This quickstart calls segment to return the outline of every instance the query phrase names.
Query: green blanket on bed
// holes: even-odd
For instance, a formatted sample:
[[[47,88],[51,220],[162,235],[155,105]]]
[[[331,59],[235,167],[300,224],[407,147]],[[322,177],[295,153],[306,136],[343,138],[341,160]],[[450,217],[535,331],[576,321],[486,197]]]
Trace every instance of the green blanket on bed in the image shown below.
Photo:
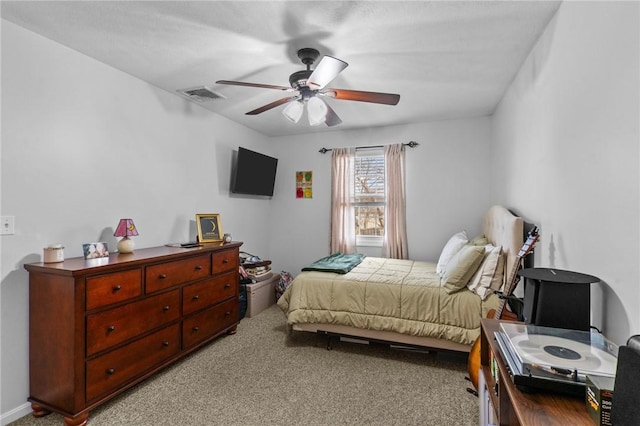
[[[345,274],[362,262],[366,255],[357,253],[351,254],[345,254],[338,252],[318,260],[306,267],[302,268],[302,271],[311,271],[332,272],[340,274]]]

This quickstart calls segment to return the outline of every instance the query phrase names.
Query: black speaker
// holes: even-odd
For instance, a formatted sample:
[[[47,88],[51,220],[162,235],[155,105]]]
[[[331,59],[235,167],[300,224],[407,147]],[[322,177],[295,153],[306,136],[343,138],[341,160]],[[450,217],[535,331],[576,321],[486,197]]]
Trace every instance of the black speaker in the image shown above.
[[[636,426],[640,424],[640,394],[637,389],[640,384],[640,336],[632,336],[626,346],[621,346],[619,349],[615,382],[612,401],[611,420],[613,425],[618,426]]]
[[[524,304],[522,316],[525,323],[540,326],[587,331],[590,331],[590,283],[599,282],[597,277],[570,271],[547,268],[527,268],[520,271],[519,275],[525,279],[524,298]]]

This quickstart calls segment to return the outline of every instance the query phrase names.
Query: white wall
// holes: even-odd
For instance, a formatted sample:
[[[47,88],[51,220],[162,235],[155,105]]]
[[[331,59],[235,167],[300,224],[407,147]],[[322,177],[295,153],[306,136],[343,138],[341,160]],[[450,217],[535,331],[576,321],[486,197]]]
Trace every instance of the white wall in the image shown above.
[[[495,152],[493,181],[498,199],[514,207],[529,220],[541,226],[541,239],[535,257],[536,266],[564,269],[595,275],[604,282],[592,285],[592,324],[602,329],[606,336],[622,345],[631,334],[640,332],[640,306],[639,193],[639,116],[639,4],[635,2],[565,2],[527,59],[494,115]]]
[[[415,148],[406,148],[407,227],[409,256],[414,259],[437,260],[441,249],[452,234],[464,228],[471,234],[481,233],[481,216],[492,203],[490,174],[486,165],[490,163],[490,118],[464,119],[354,131],[333,132],[283,138],[272,141],[281,158],[271,214],[272,228],[270,252],[283,268],[295,275],[300,272],[300,268],[329,253],[330,189],[331,153],[319,154],[320,148],[406,143],[413,140],[421,144]],[[295,199],[295,171],[313,170],[313,199]]]
[[[228,189],[232,151],[240,145],[271,153],[265,137],[191,103],[8,22],[2,20],[2,215],[15,215],[15,235],[2,237],[0,304],[1,308],[1,410],[4,422],[26,405],[28,393],[28,277],[22,264],[41,260],[42,248],[53,243],[64,244],[66,257],[81,256],[81,243],[102,240],[115,249],[114,228],[121,217],[133,217],[141,235],[134,240],[139,248],[195,239],[195,213],[217,212],[221,214],[223,230],[231,232],[236,240],[245,241],[244,249],[268,254],[266,219],[271,204],[268,199],[230,197]]]

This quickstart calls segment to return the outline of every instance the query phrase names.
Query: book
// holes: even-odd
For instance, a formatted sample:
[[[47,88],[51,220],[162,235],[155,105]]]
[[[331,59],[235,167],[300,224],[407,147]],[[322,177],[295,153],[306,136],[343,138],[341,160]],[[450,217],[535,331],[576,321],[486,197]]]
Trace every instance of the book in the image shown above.
[[[260,282],[268,280],[272,278],[273,277],[273,273],[269,272],[266,274],[264,274],[260,276],[252,277],[250,276],[251,279],[255,282]]]
[[[269,260],[263,260],[265,261],[255,262],[244,262],[240,263],[246,268],[250,268],[266,266],[271,264],[272,262]]]
[[[270,272],[272,267],[268,266],[264,266],[264,267],[253,268],[249,268],[245,267],[244,268],[246,272],[249,276],[256,276],[263,275]]]

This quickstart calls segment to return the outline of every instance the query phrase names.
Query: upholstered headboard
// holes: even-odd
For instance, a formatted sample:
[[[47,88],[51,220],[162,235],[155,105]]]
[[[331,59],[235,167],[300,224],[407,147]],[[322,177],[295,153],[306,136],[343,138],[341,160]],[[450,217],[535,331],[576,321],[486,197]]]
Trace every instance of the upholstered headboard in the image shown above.
[[[523,244],[523,219],[514,215],[504,207],[495,205],[491,207],[485,215],[483,225],[483,232],[489,242],[495,246],[502,246],[503,252],[506,253],[506,260],[504,280],[506,283],[511,279],[516,260],[519,252]]]

